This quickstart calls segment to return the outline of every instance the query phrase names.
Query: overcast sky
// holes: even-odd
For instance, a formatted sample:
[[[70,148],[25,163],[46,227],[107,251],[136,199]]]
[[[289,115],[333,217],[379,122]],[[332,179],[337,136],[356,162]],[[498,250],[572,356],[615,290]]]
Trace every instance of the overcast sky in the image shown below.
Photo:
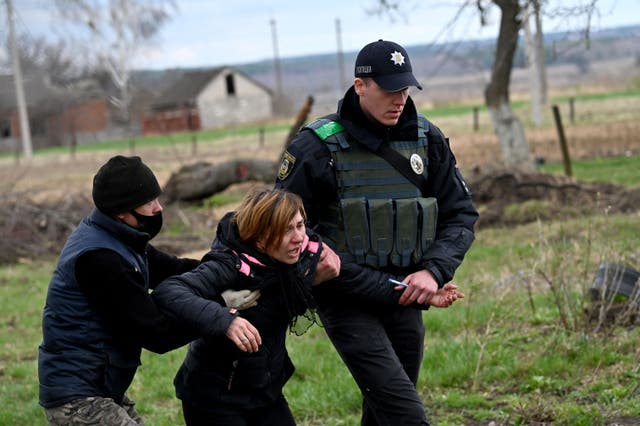
[[[492,5],[488,27],[482,28],[474,7],[475,1],[401,1],[407,14],[391,19],[367,14],[366,10],[376,4],[376,0],[322,0],[318,1],[292,0],[176,0],[177,8],[169,22],[163,26],[152,45],[145,48],[136,64],[137,68],[159,69],[178,67],[233,65],[274,58],[274,48],[272,19],[275,23],[278,52],[281,58],[311,54],[335,52],[337,48],[336,19],[340,19],[342,47],[344,51],[357,50],[365,44],[380,38],[392,40],[407,46],[479,38],[495,38],[498,31],[499,9]],[[13,0],[16,17],[16,31],[34,36],[45,35],[53,39],[59,32],[60,23],[54,22],[52,0]],[[619,26],[640,24],[640,0],[598,0],[599,13],[593,17],[592,31]],[[544,18],[543,29],[547,32],[585,28],[584,18],[576,17],[560,21]],[[552,1],[546,11],[553,11],[560,3],[564,7],[589,4],[591,0]],[[6,13],[4,1],[0,0],[1,10],[0,38],[7,39]],[[471,4],[455,19],[456,15],[463,3]]]

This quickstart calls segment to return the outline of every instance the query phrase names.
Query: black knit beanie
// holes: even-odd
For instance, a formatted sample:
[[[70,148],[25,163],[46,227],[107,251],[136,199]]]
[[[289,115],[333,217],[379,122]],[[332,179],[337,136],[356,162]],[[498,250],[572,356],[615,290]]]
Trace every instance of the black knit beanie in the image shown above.
[[[151,169],[142,162],[141,158],[137,156],[127,157],[118,155],[112,158],[100,168],[94,177],[92,194],[95,205],[98,209],[107,214],[117,214],[132,210],[151,201],[159,196],[162,192],[158,182]]]

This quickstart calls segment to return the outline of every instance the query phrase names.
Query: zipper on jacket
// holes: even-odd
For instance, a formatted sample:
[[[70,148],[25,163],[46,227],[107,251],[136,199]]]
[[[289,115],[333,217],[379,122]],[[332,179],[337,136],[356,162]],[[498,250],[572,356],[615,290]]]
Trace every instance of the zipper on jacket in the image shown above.
[[[232,368],[229,376],[227,390],[230,391],[232,386],[232,383],[235,372],[238,362],[238,360],[234,360],[232,363]]]

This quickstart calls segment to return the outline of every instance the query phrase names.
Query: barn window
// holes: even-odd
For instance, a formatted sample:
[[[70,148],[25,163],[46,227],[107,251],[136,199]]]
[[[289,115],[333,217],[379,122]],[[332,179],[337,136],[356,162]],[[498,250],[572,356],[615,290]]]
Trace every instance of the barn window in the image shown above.
[[[1,121],[0,122],[0,137],[5,138],[11,137],[11,127],[9,121],[3,120]]]
[[[235,91],[235,85],[234,76],[233,74],[229,74],[227,75],[226,76],[226,85],[227,95],[230,96],[235,96],[236,92]]]

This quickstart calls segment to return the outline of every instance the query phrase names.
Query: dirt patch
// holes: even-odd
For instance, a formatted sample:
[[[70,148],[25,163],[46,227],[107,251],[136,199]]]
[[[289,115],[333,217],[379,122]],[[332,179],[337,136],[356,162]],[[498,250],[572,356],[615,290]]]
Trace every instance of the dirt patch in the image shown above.
[[[640,187],[631,188],[620,185],[605,183],[585,183],[564,176],[533,172],[527,173],[515,170],[501,169],[481,173],[475,172],[467,176],[468,185],[474,190],[474,200],[480,211],[480,217],[477,228],[489,226],[511,226],[534,221],[538,219],[549,220],[592,214],[599,211],[613,213],[631,213],[640,210]]]
[[[38,202],[25,193],[17,192],[10,192],[0,195],[0,228],[2,235],[0,242],[0,263],[11,263],[23,258],[32,259],[58,253],[68,235],[75,227],[81,218],[91,210],[92,202],[85,195],[76,192],[67,194],[55,203],[43,202]]]

